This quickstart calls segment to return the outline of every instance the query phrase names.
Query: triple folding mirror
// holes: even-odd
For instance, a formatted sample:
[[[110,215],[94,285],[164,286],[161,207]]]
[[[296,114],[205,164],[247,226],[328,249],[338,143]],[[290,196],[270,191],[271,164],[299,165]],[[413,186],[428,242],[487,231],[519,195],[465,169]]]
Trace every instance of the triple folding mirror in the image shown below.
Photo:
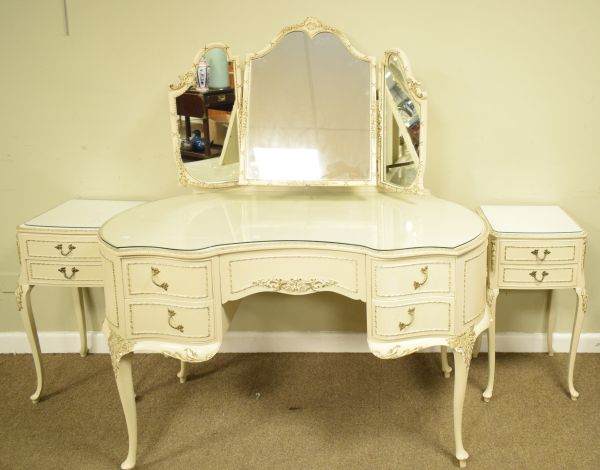
[[[221,187],[239,184],[254,185],[335,186],[380,185],[396,191],[424,192],[426,96],[412,76],[407,59],[400,50],[387,51],[378,73],[375,59],[356,50],[342,32],[308,17],[303,23],[286,27],[261,51],[248,54],[245,62],[243,87],[240,78],[240,63],[225,44],[212,43],[198,53],[191,69],[170,87],[170,98],[173,147],[181,184],[199,187]]]

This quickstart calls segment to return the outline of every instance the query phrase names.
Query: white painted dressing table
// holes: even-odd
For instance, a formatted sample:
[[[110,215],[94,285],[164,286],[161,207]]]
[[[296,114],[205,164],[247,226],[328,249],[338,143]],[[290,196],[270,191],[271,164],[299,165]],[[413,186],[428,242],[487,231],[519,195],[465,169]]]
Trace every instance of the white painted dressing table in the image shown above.
[[[573,384],[573,377],[575,361],[584,314],[587,309],[587,295],[585,287],[584,269],[586,234],[559,206],[503,206],[487,205],[481,207],[479,212],[489,227],[490,233],[489,258],[489,292],[492,320],[489,330],[489,348],[490,371],[488,385],[483,395],[485,401],[490,401],[493,391],[495,368],[495,318],[496,304],[500,289],[548,290],[548,321],[547,344],[549,354],[553,355],[552,338],[555,322],[555,312],[549,308],[553,289],[574,289],[577,296],[577,303],[569,352],[568,385],[570,396],[575,401],[579,395]]]
[[[193,66],[169,88],[174,157],[181,184],[201,189],[203,193],[152,202],[129,210],[107,222],[100,230],[101,253],[105,269],[106,320],[104,326],[128,430],[129,450],[122,469],[135,467],[137,448],[137,424],[131,365],[132,352],[157,352],[186,362],[206,362],[218,352],[240,299],[259,292],[299,295],[328,291],[366,302],[367,340],[371,352],[383,359],[397,358],[430,347],[441,346],[444,373],[451,371],[444,360],[447,346],[454,349],[455,366],[454,409],[455,453],[462,467],[469,456],[462,443],[462,411],[472,350],[478,335],[489,326],[489,310],[486,300],[487,228],[476,214],[453,203],[430,196],[423,185],[426,156],[426,94],[412,75],[405,55],[399,50],[387,51],[378,69],[374,58],[358,52],[341,32],[312,18],[285,28],[264,49],[246,56],[243,85],[239,79],[239,64],[223,43],[210,44],[196,55]],[[177,98],[190,88],[196,88],[197,66],[212,48],[223,48],[234,73],[236,98],[221,158],[205,173],[181,159],[181,149],[189,147],[177,108]],[[228,180],[215,180],[215,175],[230,175]],[[191,121],[189,126],[201,128],[200,123]]]
[[[97,233],[100,226],[116,214],[139,204],[139,201],[86,200],[76,199],[66,202],[17,227],[17,249],[21,266],[19,282],[16,292],[17,307],[20,312],[32,353],[37,377],[37,389],[30,398],[36,404],[42,393],[44,378],[39,341],[30,298],[31,289],[36,285],[48,285],[72,288],[76,316],[78,323],[80,338],[80,354],[84,357],[87,353],[86,327],[83,294],[83,289],[88,287],[103,286],[102,265],[98,245]]]

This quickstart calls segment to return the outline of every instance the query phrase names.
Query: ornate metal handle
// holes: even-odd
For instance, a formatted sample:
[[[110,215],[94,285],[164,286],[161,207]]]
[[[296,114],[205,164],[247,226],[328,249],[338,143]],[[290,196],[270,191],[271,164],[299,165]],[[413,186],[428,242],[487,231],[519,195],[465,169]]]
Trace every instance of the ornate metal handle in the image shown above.
[[[67,270],[67,268],[66,267],[62,267],[57,270],[60,272],[64,275],[65,279],[72,279],[77,272],[79,272],[79,271],[76,267],[72,267],[71,270],[71,274],[69,277],[66,272]]]
[[[168,309],[168,323],[170,327],[182,333],[184,332],[184,328],[183,325],[174,325],[172,322],[173,317],[177,314],[176,313],[173,309]]]
[[[159,274],[160,274],[160,270],[159,269],[155,267],[151,267],[151,273],[152,273],[151,277],[152,283],[158,287],[159,287],[166,291],[168,290],[168,283],[164,282],[161,283],[154,278]]]
[[[407,322],[409,323],[399,322],[398,327],[399,325],[399,330],[402,331],[413,323],[415,312],[415,307],[411,307],[408,309],[408,313],[411,319]]]
[[[221,95],[217,95],[217,97],[216,97],[218,102],[224,102],[226,99],[226,95],[222,94]]]
[[[421,268],[421,273],[422,273],[424,277],[423,281],[419,282],[420,281],[414,281],[413,284],[415,290],[416,290],[425,284],[428,280],[428,266],[423,266],[425,267]]]
[[[76,250],[76,246],[69,244],[67,248],[68,248],[68,251],[66,252],[63,251],[63,244],[59,244],[54,247],[60,252],[60,253],[62,256],[66,256],[70,254],[75,248]]]
[[[551,254],[551,251],[547,249],[544,250],[543,255],[541,258],[539,255],[539,251],[538,249],[534,249],[531,253],[532,254],[540,261],[544,261],[546,259],[547,255]]]
[[[546,271],[543,271],[541,274],[541,279],[538,279],[537,275],[537,271],[533,271],[528,274],[531,276],[538,282],[543,282],[544,278],[550,274]]]

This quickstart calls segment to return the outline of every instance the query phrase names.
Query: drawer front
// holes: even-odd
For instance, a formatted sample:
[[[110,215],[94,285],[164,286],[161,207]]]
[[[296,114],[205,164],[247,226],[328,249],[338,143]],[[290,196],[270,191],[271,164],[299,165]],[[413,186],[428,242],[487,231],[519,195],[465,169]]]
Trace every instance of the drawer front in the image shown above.
[[[527,266],[500,266],[500,287],[508,287],[534,289],[545,289],[559,287],[571,287],[576,285],[577,265],[567,266],[548,266],[531,265]]]
[[[95,285],[99,285],[103,284],[103,269],[101,264],[69,263],[38,261],[27,261],[27,268],[30,281],[40,284],[55,284],[60,283],[76,285],[82,284]]]
[[[100,255],[95,233],[93,237],[64,237],[52,237],[52,239],[27,239],[24,241],[25,249],[25,255],[30,258],[56,258],[63,259],[100,260]]]
[[[125,290],[127,296],[131,296],[165,294],[170,296],[193,299],[205,299],[212,298],[211,262],[188,262],[166,261],[162,259],[149,259],[146,258],[126,261],[124,267],[126,283]]]
[[[212,339],[214,330],[213,307],[212,302],[206,302],[199,306],[184,306],[165,303],[144,302],[130,302],[126,307],[129,317],[129,327],[131,336],[167,336],[175,338],[182,338],[195,339],[199,341]]]
[[[223,92],[225,93],[207,94],[203,97],[207,106],[207,107],[230,106],[235,102],[235,96],[233,92]]]
[[[257,252],[245,255],[227,255],[221,257],[221,290],[224,301],[235,300],[257,292],[277,292],[295,295],[308,294],[321,291],[332,291],[354,299],[366,301],[365,270],[365,256],[348,253],[319,252],[304,250],[274,250],[269,252]]]
[[[564,263],[576,263],[579,246],[579,241],[575,240],[545,240],[541,241],[535,240],[516,240],[512,241],[500,241],[500,263],[508,263],[521,262],[541,264]]]
[[[373,261],[373,291],[375,296],[380,298],[401,296],[417,294],[450,294],[452,290],[453,261],[425,260],[417,262],[401,263],[395,262]]]
[[[453,308],[452,301],[445,299],[428,300],[407,303],[385,302],[375,302],[373,306],[372,319],[372,335],[384,339],[393,339],[401,337],[426,333],[448,333],[452,330]]]

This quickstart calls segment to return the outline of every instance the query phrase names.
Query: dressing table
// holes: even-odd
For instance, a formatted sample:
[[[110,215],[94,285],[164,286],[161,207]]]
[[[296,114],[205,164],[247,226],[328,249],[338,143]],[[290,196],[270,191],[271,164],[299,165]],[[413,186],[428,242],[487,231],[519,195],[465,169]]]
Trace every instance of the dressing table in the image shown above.
[[[129,447],[122,469],[134,468],[137,454],[137,423],[131,359],[134,352],[160,353],[182,361],[181,379],[185,378],[185,363],[208,361],[218,352],[241,299],[260,292],[302,295],[326,291],[365,302],[367,321],[366,341],[372,353],[381,359],[394,359],[431,347],[452,348],[455,362],[454,407],[455,456],[463,467],[468,457],[462,441],[462,412],[469,367],[475,339],[489,326],[489,307],[486,301],[487,228],[476,214],[456,204],[430,196],[423,185],[426,157],[426,94],[413,77],[406,57],[399,49],[386,52],[381,63],[357,51],[341,32],[312,18],[285,28],[263,50],[246,56],[243,83],[236,81],[233,111],[222,159],[191,169],[181,160],[180,149],[185,130],[180,128],[175,99],[196,85],[196,67],[209,47],[223,47],[239,81],[239,63],[224,45],[208,46],[197,55],[191,69],[170,87],[173,150],[180,182],[201,193],[156,201],[127,210],[102,226],[99,235],[105,278],[106,318],[103,329],[107,337],[118,390],[127,423]]]

